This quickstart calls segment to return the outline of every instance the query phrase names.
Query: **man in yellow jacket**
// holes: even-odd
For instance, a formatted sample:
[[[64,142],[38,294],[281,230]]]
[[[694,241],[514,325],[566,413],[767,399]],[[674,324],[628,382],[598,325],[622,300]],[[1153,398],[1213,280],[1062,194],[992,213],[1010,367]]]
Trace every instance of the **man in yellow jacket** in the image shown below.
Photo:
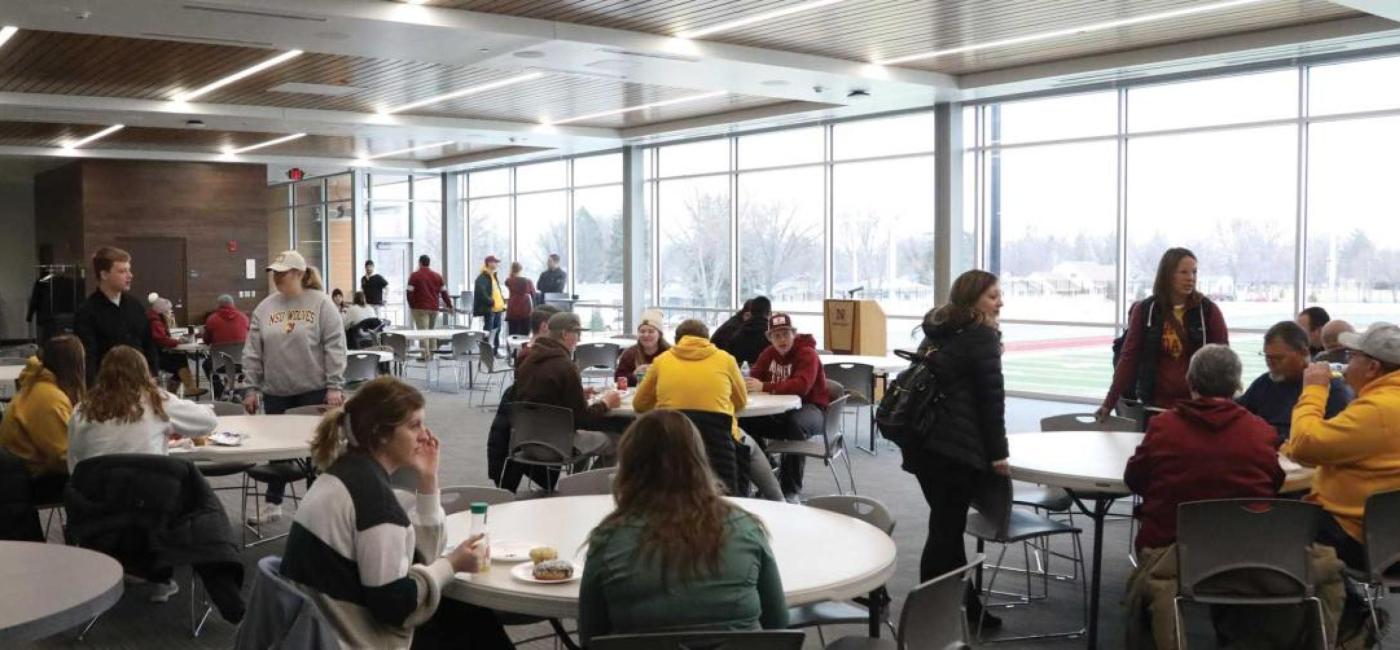
[[[676,344],[654,359],[633,397],[633,408],[639,414],[655,409],[692,410],[723,413],[732,417],[747,405],[748,394],[743,377],[734,357],[716,347],[709,339],[709,328],[700,320],[683,321],[676,329]],[[782,500],[782,494],[765,455],[740,430],[735,419],[733,433],[736,443],[749,447],[748,476],[759,488],[765,499]]]
[[[1358,397],[1332,419],[1323,419],[1331,375],[1328,363],[1312,363],[1304,375],[1304,390],[1292,413],[1292,435],[1280,452],[1301,464],[1318,467],[1308,499],[1317,503],[1332,516],[1325,518],[1318,540],[1337,549],[1337,555],[1350,567],[1364,570],[1366,563],[1363,523],[1365,500],[1374,493],[1400,489],[1400,327],[1377,321],[1364,334],[1346,333],[1338,338],[1349,352],[1344,378]]]

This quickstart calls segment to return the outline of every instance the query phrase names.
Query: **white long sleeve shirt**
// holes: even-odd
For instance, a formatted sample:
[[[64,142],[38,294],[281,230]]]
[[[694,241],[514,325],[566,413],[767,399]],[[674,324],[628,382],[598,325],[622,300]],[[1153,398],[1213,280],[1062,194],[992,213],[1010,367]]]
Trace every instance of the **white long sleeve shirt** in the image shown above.
[[[168,420],[159,419],[147,405],[140,420],[123,424],[115,421],[92,422],[87,419],[81,405],[75,410],[68,424],[68,467],[70,474],[79,462],[92,457],[112,454],[135,453],[167,455],[168,436],[173,433],[184,438],[212,434],[218,423],[211,407],[181,399],[161,390],[162,405]]]

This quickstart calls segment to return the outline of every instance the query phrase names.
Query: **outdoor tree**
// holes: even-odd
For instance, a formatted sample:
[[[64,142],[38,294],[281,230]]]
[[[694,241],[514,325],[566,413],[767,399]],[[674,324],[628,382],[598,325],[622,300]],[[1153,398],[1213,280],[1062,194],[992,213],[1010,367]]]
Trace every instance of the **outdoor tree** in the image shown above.
[[[690,303],[705,306],[726,306],[730,303],[729,232],[728,196],[696,190],[683,201],[682,212],[666,223],[668,227],[663,230],[665,247],[662,259],[662,280],[664,285],[681,285]]]
[[[808,278],[808,291],[820,295],[821,279],[821,228],[800,218],[796,204],[782,201],[745,202],[741,207],[739,221],[741,253],[740,265],[741,275],[740,287],[743,295],[774,294],[779,281]]]

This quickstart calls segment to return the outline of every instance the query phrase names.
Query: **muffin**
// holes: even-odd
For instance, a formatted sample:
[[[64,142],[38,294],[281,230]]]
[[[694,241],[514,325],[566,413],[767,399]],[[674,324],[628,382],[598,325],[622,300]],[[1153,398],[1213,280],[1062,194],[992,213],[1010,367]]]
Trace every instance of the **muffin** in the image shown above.
[[[529,556],[532,563],[538,564],[547,561],[557,559],[558,556],[555,548],[549,546],[533,547],[529,552]]]
[[[572,564],[566,561],[558,560],[548,560],[536,564],[533,568],[533,575],[535,579],[544,580],[562,580],[571,578],[574,570]]]

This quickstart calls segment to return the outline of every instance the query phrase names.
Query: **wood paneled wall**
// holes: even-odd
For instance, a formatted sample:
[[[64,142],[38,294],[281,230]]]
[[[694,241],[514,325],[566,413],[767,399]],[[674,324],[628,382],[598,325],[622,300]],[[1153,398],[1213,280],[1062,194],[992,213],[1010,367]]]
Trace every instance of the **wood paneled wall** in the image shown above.
[[[78,241],[83,260],[100,246],[112,243],[119,237],[181,237],[185,239],[188,276],[185,303],[191,320],[214,308],[219,294],[233,294],[241,310],[250,311],[267,293],[261,270],[267,264],[268,234],[266,203],[267,174],[264,165],[208,163],[99,160],[83,160],[40,175],[36,181],[36,214],[39,244]],[[256,259],[257,279],[245,279],[245,259]],[[160,264],[159,260],[133,260],[137,274],[143,264]],[[257,291],[253,298],[238,298],[238,291]],[[76,218],[69,215],[76,201]],[[230,251],[230,242],[236,242],[237,251]]]

